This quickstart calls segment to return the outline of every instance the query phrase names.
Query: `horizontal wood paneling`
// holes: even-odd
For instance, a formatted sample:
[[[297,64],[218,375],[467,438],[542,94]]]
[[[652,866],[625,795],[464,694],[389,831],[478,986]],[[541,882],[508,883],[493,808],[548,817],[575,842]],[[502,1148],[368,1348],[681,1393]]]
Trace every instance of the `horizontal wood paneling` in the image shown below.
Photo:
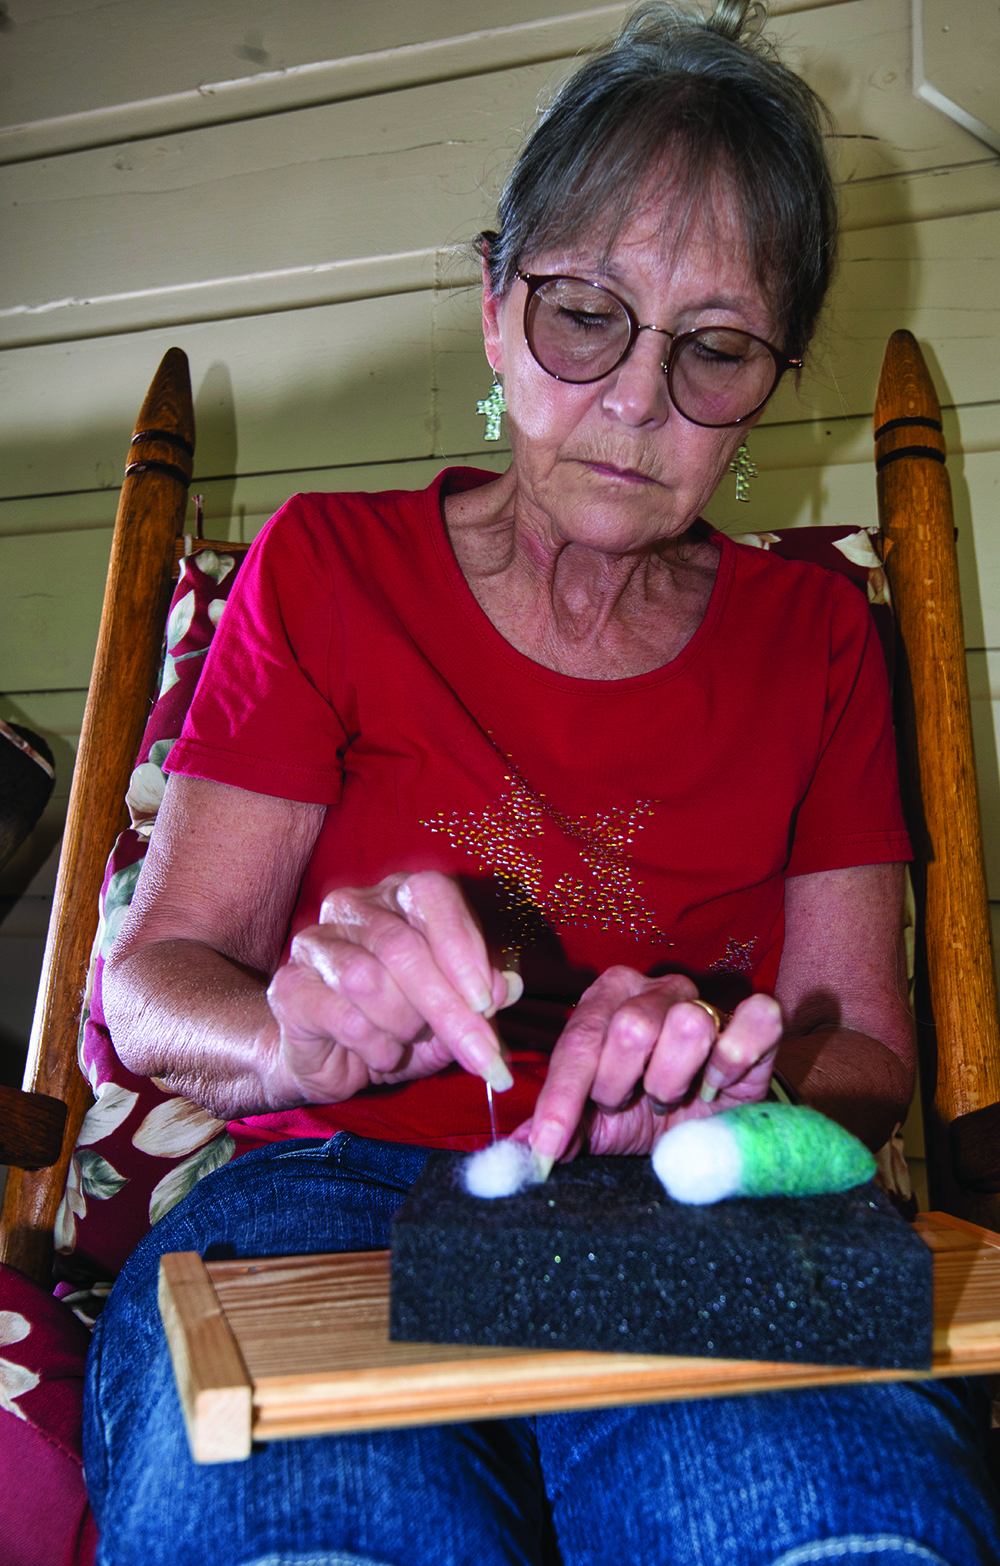
[[[198,469],[209,474],[401,459],[475,449],[483,432],[473,408],[488,379],[477,323],[478,303],[472,288],[398,296],[0,353],[0,398],[9,411],[0,435],[0,497],[104,487],[118,481],[141,390],[166,347],[177,342],[191,357],[199,425]],[[1000,322],[991,249],[1000,254],[1000,212],[919,225],[917,234],[935,233],[934,253],[916,266],[911,256],[893,257],[891,239],[912,232],[898,227],[872,232],[886,254],[879,261],[847,253],[828,324],[798,389],[790,381],[775,398],[766,422],[791,425],[869,415],[888,328],[907,324],[924,342],[946,404],[994,403],[997,390],[994,362]],[[817,445],[836,461],[838,444],[867,437],[838,423],[833,436],[795,431],[811,461]],[[977,444],[989,439],[990,413],[968,407],[956,422],[967,420],[977,429]],[[961,287],[962,307],[940,303],[949,276]]]
[[[162,134],[176,128],[214,123],[229,115],[245,118],[340,96],[381,93],[417,81],[466,75],[514,59],[570,54],[603,29],[612,29],[624,12],[624,5],[580,6],[577,0],[546,0],[542,17],[534,0],[503,0],[489,19],[472,14],[466,0],[426,0],[402,8],[393,0],[312,0],[217,0],[208,8],[198,0],[111,0],[86,0],[70,8],[34,2],[31,16],[17,19],[4,38],[8,72],[0,143],[6,156],[30,157],[93,141],[111,127],[113,139]]]
[[[11,411],[0,433],[0,496],[19,496],[120,484],[129,437],[148,381],[165,350],[174,343],[189,353],[195,397],[199,471],[212,474],[431,456],[435,442],[432,353],[433,293],[425,292],[298,311],[0,353],[0,400]],[[462,447],[476,436],[476,420],[472,411]],[[477,351],[482,365],[482,348],[466,344],[466,357]]]
[[[89,683],[111,543],[111,533],[103,530],[56,535],[17,536],[0,541],[0,619],[3,623],[3,685],[6,691],[77,688]]]
[[[0,344],[38,342],[325,303],[428,286],[447,261],[441,247],[470,238],[489,217],[499,180],[535,110],[573,62],[569,58],[308,107],[60,156],[0,169],[0,210],[4,215],[8,264],[0,291]],[[831,18],[857,27],[837,31],[836,70],[865,89],[838,101],[837,158],[852,226],[886,220],[898,228],[922,200],[933,211],[949,210],[940,193],[954,191],[961,213],[1000,202],[998,161],[982,163],[983,147],[908,90],[909,13],[905,0],[850,0],[835,10],[820,6],[783,19],[792,55],[821,92],[831,75]],[[890,294],[905,309],[916,301],[899,292],[899,239],[891,250]],[[952,162],[967,165],[964,194],[939,175]],[[60,240],[70,213],[75,236],[71,272]],[[874,76],[867,67],[875,38],[884,64]]]
[[[455,79],[506,66],[573,55],[615,27],[627,8],[620,4],[578,8],[572,0],[547,0],[541,18],[531,0],[501,0],[487,17],[471,17],[465,0],[422,0],[401,10],[396,0],[338,0],[335,12],[322,0],[297,0],[293,8],[267,0],[223,0],[208,11],[195,0],[173,0],[168,9],[156,0],[84,0],[69,11],[36,3],[29,19],[22,13],[5,40],[9,71],[3,124],[0,128],[0,161],[39,157],[56,152],[278,112],[306,104],[381,93],[427,81]],[[773,15],[838,6],[845,0],[771,0]],[[469,33],[470,20],[489,24]]]

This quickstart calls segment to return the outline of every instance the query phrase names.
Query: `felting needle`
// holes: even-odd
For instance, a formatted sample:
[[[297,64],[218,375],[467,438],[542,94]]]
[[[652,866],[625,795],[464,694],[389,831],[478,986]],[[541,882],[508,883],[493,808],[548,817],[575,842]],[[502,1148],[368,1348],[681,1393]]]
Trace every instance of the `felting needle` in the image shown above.
[[[501,954],[504,965],[504,976],[507,982],[508,997],[505,1005],[513,1004],[523,994],[523,984],[519,973],[520,961],[519,953],[506,950]],[[485,1083],[493,1146],[497,1145],[500,1139],[497,1124],[492,1087],[490,1082],[486,1079]],[[494,1031],[500,1044],[500,1034],[495,1018],[496,1008],[492,1006],[483,1014],[492,1022]]]

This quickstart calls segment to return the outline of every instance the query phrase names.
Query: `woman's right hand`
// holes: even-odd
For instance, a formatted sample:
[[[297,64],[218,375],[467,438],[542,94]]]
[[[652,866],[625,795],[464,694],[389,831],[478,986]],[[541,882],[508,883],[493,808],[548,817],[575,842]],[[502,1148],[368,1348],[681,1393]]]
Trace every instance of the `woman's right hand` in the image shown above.
[[[400,1082],[433,1074],[453,1061],[504,1091],[513,1084],[489,1017],[518,998],[520,984],[492,967],[477,920],[454,880],[435,872],[391,875],[373,888],[336,890],[323,899],[319,924],[300,931],[292,940],[290,960],[275,973],[266,995],[280,1034],[273,1089],[279,1099],[338,1103],[370,1085]]]

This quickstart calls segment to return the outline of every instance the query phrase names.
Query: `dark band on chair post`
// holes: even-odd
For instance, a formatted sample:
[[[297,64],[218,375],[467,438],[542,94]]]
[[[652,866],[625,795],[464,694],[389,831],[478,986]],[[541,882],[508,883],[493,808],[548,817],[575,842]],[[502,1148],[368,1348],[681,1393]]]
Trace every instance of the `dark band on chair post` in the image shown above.
[[[193,459],[194,449],[192,443],[176,432],[154,428],[135,431],[130,442],[130,450],[138,445],[153,444],[167,445]],[[183,468],[174,463],[156,458],[148,458],[127,463],[125,477],[138,475],[147,472],[156,472],[172,478],[187,488],[191,481],[190,474]]]
[[[142,443],[154,441],[167,444],[183,451],[192,458],[194,454],[194,447],[192,443],[176,432],[154,429],[138,430],[133,434],[130,443],[130,447]]]
[[[191,479],[182,469],[175,465],[167,462],[153,459],[131,463],[126,466],[125,473],[126,477],[137,475],[146,472],[157,472],[173,478],[186,488],[190,485]]]
[[[942,422],[930,414],[898,416],[885,421],[875,430],[876,452],[876,471],[881,472],[887,465],[903,457],[926,458],[943,465],[946,457]],[[918,443],[905,443],[914,429],[930,432],[930,437]]]
[[[896,448],[876,458],[876,472],[880,471],[888,464],[900,458],[907,457],[929,458],[941,464],[946,463],[946,458],[943,452],[933,447],[921,445],[911,445]]]

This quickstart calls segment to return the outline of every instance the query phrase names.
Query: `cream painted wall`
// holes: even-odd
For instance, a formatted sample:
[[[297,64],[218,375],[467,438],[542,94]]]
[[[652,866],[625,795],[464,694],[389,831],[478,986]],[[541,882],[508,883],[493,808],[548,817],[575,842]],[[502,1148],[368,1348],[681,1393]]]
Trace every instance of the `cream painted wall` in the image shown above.
[[[495,0],[488,15],[453,0],[68,0],[11,0],[0,42],[0,247],[0,713],[47,735],[59,759],[57,798],[0,885],[0,1044],[12,1057],[26,1041],[72,761],[92,659],[120,475],[138,404],[162,351],[177,342],[191,357],[198,425],[196,476],[214,536],[250,537],[293,490],[423,484],[445,458],[501,465],[504,453],[484,447],[474,404],[488,384],[476,320],[475,271],[461,245],[488,219],[500,176],[534,112],[584,46],[613,28],[625,7],[568,0]],[[785,386],[753,440],[761,475],[745,508],[726,489],[711,503],[712,520],[735,530],[874,518],[870,420],[884,339],[905,325],[923,342],[947,412],[991,892],[1000,911],[1000,544],[995,523],[1000,492],[1000,292],[1000,160],[981,142],[911,91],[911,0],[777,0],[772,32],[833,108],[845,224],[843,259],[826,321],[800,388]]]

